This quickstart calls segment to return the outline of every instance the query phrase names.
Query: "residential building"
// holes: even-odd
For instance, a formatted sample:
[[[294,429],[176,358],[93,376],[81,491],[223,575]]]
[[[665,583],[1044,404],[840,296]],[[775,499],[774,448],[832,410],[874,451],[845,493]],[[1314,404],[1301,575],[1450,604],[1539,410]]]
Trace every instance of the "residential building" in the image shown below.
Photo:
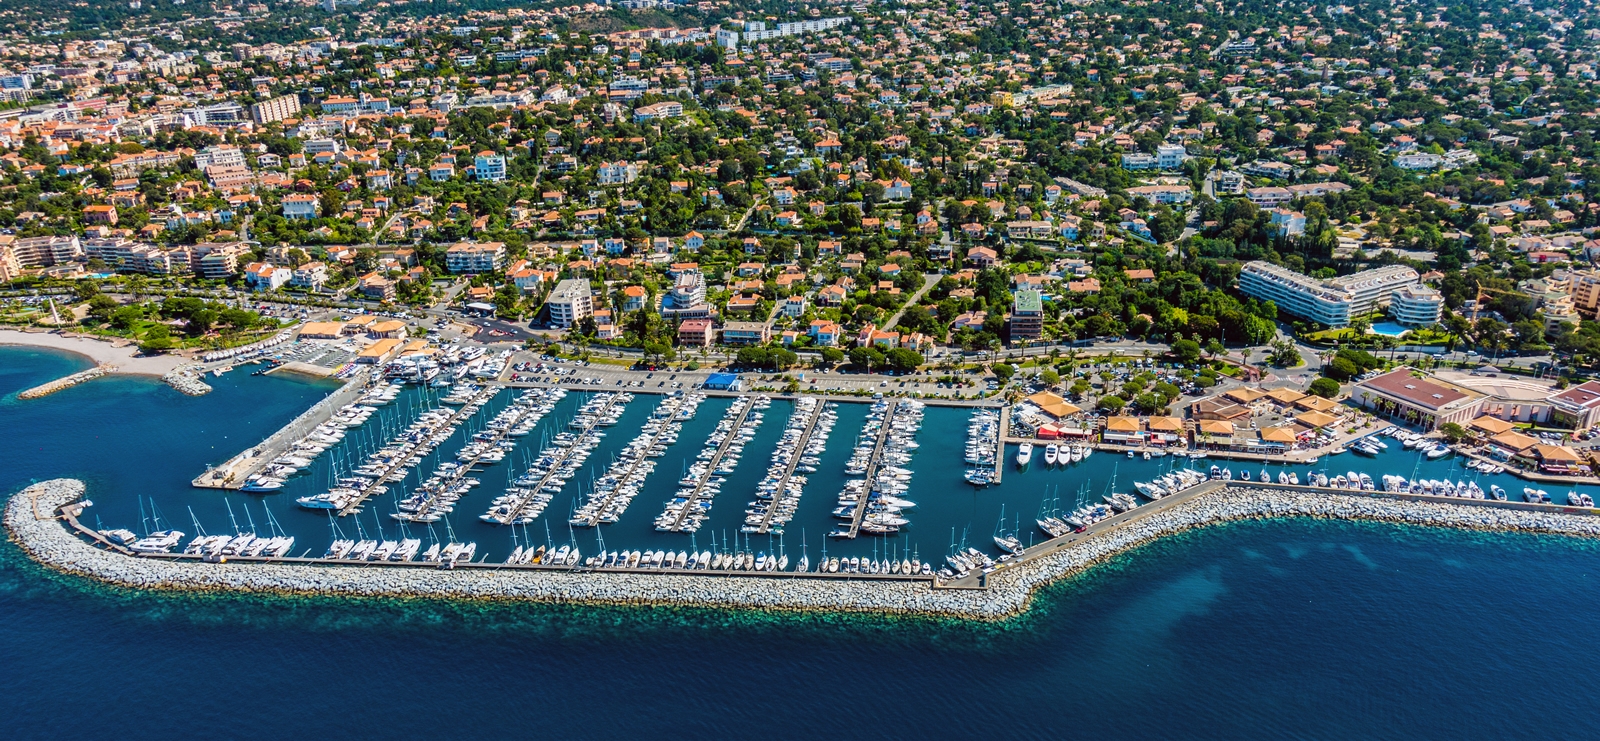
[[[1160,170],[1180,170],[1184,162],[1188,157],[1184,147],[1176,144],[1160,144],[1157,149],[1157,165]]]
[[[582,279],[573,278],[560,281],[545,300],[551,323],[559,328],[570,328],[582,320],[593,315],[593,302],[589,281]]]
[[[1395,291],[1391,297],[1390,312],[1396,322],[1404,325],[1426,327],[1438,323],[1444,306],[1444,301],[1441,293],[1427,286],[1418,284],[1405,286]]]
[[[712,320],[705,318],[685,319],[679,326],[677,334],[679,345],[687,347],[707,347],[712,344],[714,329]]]
[[[498,182],[506,179],[506,157],[490,151],[485,151],[477,154],[474,160],[474,172],[476,180],[483,181]]]
[[[679,273],[674,286],[664,298],[661,307],[661,315],[671,317],[695,317],[703,318],[711,316],[711,308],[706,302],[706,288],[704,276],[697,270],[686,270]]]
[[[256,123],[263,124],[280,121],[296,116],[301,109],[299,98],[296,94],[291,93],[253,104],[249,108],[250,116]]]
[[[503,268],[506,257],[505,243],[495,242],[477,243],[473,242],[462,242],[451,246],[446,252],[446,267],[453,274],[477,274],[493,272]]]
[[[1241,292],[1259,299],[1274,301],[1280,310],[1333,327],[1347,326],[1352,318],[1372,313],[1382,304],[1386,304],[1395,290],[1419,283],[1419,277],[1415,270],[1404,266],[1386,266],[1328,280],[1318,280],[1263,261],[1251,261],[1244,266],[1238,279]]]
[[[329,274],[326,264],[318,261],[313,261],[294,269],[288,285],[296,287],[310,289],[320,288],[328,280]]]
[[[320,201],[317,196],[308,194],[291,194],[283,198],[282,205],[282,215],[288,219],[314,219],[320,217]]]
[[[755,345],[764,344],[770,340],[770,326],[764,322],[756,322],[744,321],[742,322],[728,322],[722,329],[722,343],[728,345]]]
[[[1010,336],[1012,341],[1037,339],[1042,336],[1043,319],[1042,294],[1036,289],[1023,289],[1015,292],[1010,323]]]
[[[293,270],[263,262],[248,264],[245,269],[245,279],[247,284],[257,291],[269,291],[280,287],[288,283],[292,277]]]
[[[638,176],[638,168],[633,163],[622,161],[611,163],[603,163],[597,167],[597,182],[601,185],[620,185],[634,182]]]
[[[75,261],[84,253],[79,239],[75,236],[63,237],[55,236],[16,239],[11,246],[15,260],[23,267],[34,268],[51,267]]]

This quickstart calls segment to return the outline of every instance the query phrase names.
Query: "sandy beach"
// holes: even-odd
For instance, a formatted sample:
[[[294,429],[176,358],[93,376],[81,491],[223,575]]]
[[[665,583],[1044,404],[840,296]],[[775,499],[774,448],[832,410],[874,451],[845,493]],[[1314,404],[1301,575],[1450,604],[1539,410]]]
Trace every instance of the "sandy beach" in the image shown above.
[[[19,345],[45,348],[69,352],[87,357],[99,365],[114,366],[116,374],[161,376],[187,362],[184,358],[173,355],[139,356],[137,346],[130,344],[118,346],[106,341],[77,337],[67,337],[52,333],[36,333],[5,329],[0,331],[0,345]]]

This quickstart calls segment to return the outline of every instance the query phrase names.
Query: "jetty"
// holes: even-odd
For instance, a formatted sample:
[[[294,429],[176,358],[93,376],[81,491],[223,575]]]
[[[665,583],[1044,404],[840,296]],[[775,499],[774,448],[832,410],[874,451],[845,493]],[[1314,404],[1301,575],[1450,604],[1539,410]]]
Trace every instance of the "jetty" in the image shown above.
[[[788,485],[801,459],[813,433],[829,402],[819,401],[809,416],[802,434],[794,445],[795,454],[790,459],[777,483],[774,493],[772,505],[768,507],[760,525],[757,526],[755,532],[759,534],[770,533],[773,518],[778,509],[778,501],[788,489]]]
[[[238,489],[244,485],[246,479],[283,454],[296,442],[327,421],[338,411],[359,397],[366,389],[367,376],[363,373],[354,376],[344,385],[307,410],[259,444],[236,455],[192,480],[191,485],[197,488]]]
[[[734,443],[740,430],[756,406],[754,396],[740,396],[743,407],[712,457],[707,461],[707,474],[699,479],[689,496],[687,502],[677,514],[668,529],[673,532],[681,532],[685,521],[709,485],[728,450]]]
[[[887,408],[872,452],[865,470],[866,485],[861,494],[861,498],[855,509],[846,537],[852,539],[857,538],[868,509],[868,500],[878,473],[884,448],[893,428],[893,422],[900,403],[898,399],[892,399],[887,401]]]
[[[672,420],[687,400],[686,396],[670,396],[664,398],[658,407],[668,412],[668,416],[657,426],[656,430],[639,449],[640,453],[632,457],[631,461],[619,474],[615,483],[599,501],[595,503],[591,513],[582,518],[582,523],[575,519],[572,524],[590,527],[596,527],[618,496],[622,495],[642,467],[647,467],[651,459],[650,452],[662,438],[677,431]]]
[[[25,400],[40,398],[103,376],[116,370],[115,366],[96,365],[97,366],[57,379],[48,382],[23,391],[18,394],[18,399]]]
[[[997,410],[999,415],[999,430],[996,440],[995,467],[992,483],[996,485],[1002,483],[1005,465],[1007,437],[1009,430],[1009,421],[1010,415],[1007,407],[1003,406]]]

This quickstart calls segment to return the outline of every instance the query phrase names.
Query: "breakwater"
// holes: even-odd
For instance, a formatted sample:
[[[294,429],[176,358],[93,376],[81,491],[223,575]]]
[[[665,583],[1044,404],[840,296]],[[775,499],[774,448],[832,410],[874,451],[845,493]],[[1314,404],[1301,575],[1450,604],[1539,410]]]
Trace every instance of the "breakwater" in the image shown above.
[[[1218,522],[1281,517],[1302,517],[1381,521],[1429,526],[1600,538],[1600,517],[1549,510],[1486,506],[1328,490],[1205,484],[1168,506],[1135,509],[1128,517],[1075,537],[1068,543],[995,570],[976,588],[953,588],[925,580],[791,575],[727,577],[718,573],[655,573],[521,569],[488,564],[465,564],[450,570],[413,563],[404,565],[246,562],[219,563],[133,556],[95,546],[68,527],[76,522],[60,515],[62,508],[80,500],[85,488],[79,480],[57,479],[32,485],[9,500],[3,521],[11,536],[34,560],[61,571],[133,588],[366,596],[394,596],[625,605],[682,605],[755,609],[837,611],[928,615],[981,620],[1003,619],[1025,610],[1034,592],[1046,583],[1075,574],[1149,540]]]
[[[103,376],[116,370],[115,366],[98,365],[92,368],[61,378],[57,379],[23,391],[18,394],[19,399],[33,399],[42,397]]]
[[[209,393],[214,389],[203,381],[197,371],[185,368],[180,368],[169,372],[161,377],[163,381],[180,392],[190,396],[199,396]]]

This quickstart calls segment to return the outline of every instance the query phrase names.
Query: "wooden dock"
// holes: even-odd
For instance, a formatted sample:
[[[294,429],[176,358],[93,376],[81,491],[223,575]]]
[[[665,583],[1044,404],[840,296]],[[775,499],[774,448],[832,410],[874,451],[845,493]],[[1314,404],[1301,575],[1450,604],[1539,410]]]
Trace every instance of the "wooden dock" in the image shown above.
[[[873,489],[873,482],[880,466],[882,453],[891,431],[895,414],[899,406],[899,400],[889,400],[881,428],[872,453],[865,471],[866,485],[856,508],[846,538],[853,539],[858,537],[868,506],[870,494]]]
[[[681,532],[687,516],[708,486],[712,477],[717,475],[716,471],[736,436],[737,431],[741,428],[755,406],[755,396],[742,396],[747,401],[742,412],[708,463],[707,474],[701,478],[688,498],[687,502],[669,528],[670,532]]]
[[[806,446],[809,442],[815,428],[829,402],[819,401],[812,413],[801,436],[795,444],[795,452],[780,479],[767,512],[756,532],[763,535],[770,531],[772,519],[776,511],[776,506],[782,497],[804,453]]]

